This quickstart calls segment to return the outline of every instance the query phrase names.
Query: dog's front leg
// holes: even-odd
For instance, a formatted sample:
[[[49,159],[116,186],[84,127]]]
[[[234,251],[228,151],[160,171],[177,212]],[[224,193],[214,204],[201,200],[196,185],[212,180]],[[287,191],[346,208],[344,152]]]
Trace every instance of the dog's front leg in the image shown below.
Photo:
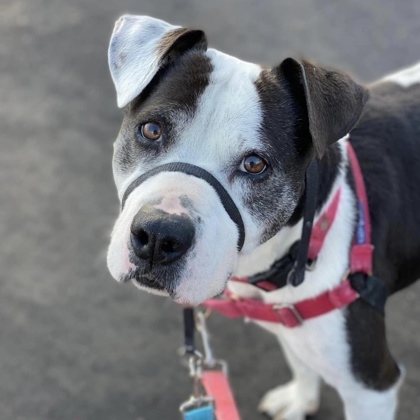
[[[371,420],[375,419],[386,420],[394,420],[396,417],[396,413],[398,402],[398,392],[403,380],[403,375],[401,375],[398,381],[388,389],[383,391],[372,390],[358,384],[352,384],[345,390],[339,390],[345,406],[345,415],[346,420]]]
[[[279,338],[280,343],[284,353],[292,372],[292,379],[289,383],[277,387],[267,392],[260,402],[259,411],[263,412],[277,420],[304,420],[307,415],[312,415],[316,413],[319,407],[321,381],[320,376],[294,354],[284,341]]]

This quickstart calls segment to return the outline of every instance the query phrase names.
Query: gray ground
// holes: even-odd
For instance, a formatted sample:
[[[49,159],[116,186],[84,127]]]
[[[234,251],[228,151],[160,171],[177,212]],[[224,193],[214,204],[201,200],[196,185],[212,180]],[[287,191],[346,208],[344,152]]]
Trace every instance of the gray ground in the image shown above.
[[[0,154],[1,204],[0,233],[2,240],[0,259],[0,420],[27,419],[131,419],[164,420],[177,418],[177,406],[190,392],[190,384],[174,353],[181,341],[180,310],[168,301],[137,292],[132,287],[119,285],[110,278],[105,265],[105,253],[112,223],[119,210],[111,174],[112,142],[117,133],[120,117],[107,68],[106,49],[114,20],[124,12],[154,15],[171,21],[205,28],[212,45],[245,59],[275,63],[290,53],[298,53],[347,69],[362,81],[370,81],[381,75],[419,60],[420,4],[419,0],[358,0],[350,1],[323,0],[299,2],[291,0],[118,0],[0,0]],[[255,411],[258,400],[265,390],[288,379],[289,373],[274,340],[256,327],[233,321],[228,322],[216,316],[211,321],[216,351],[230,362],[233,385],[244,420],[259,419]],[[420,377],[419,354],[420,284],[391,299],[388,320],[390,343],[395,355],[407,367],[407,379],[401,393],[400,420],[420,419]],[[325,388],[321,412],[316,419],[342,419],[341,404],[333,390]]]

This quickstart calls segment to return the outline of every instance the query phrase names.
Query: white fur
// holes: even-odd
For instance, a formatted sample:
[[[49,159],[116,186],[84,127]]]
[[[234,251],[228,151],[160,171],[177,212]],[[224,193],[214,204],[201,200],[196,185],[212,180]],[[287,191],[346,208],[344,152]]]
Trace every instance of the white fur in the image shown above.
[[[318,411],[320,400],[321,377],[308,365],[307,361],[300,360],[288,347],[286,343],[281,343],[287,361],[292,371],[292,380],[287,384],[276,387],[265,394],[260,403],[259,407],[259,411],[268,414],[278,420],[304,420],[307,415],[313,415]]]
[[[180,27],[175,26],[161,20],[146,16],[142,16],[124,15],[116,22],[110,44],[108,53],[109,65],[117,93],[117,101],[120,108],[124,107],[138,95],[152,79],[159,69],[160,56],[158,53],[158,47],[161,40],[164,35]]]
[[[181,203],[181,201],[178,192],[174,192],[167,194],[163,197],[162,201],[158,204],[153,206],[156,210],[161,210],[169,214],[173,214],[178,215],[187,214],[185,207]]]
[[[402,70],[396,73],[387,76],[380,80],[380,82],[390,82],[395,83],[399,85],[404,88],[407,88],[415,84],[420,84],[420,63],[418,63],[411,67]]]
[[[396,384],[389,389],[384,391],[377,391],[368,389],[353,381],[348,383],[348,386],[339,390],[341,396],[345,403],[345,410],[346,420],[370,420],[374,419],[387,420],[395,420],[398,401],[398,393],[403,379],[401,378]]]

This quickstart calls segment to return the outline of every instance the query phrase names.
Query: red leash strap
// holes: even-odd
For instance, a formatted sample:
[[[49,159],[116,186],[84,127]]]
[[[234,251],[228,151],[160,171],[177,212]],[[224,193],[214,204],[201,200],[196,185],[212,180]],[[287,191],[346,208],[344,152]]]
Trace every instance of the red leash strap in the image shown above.
[[[240,420],[240,418],[227,376],[223,371],[204,370],[202,373],[202,383],[205,389],[207,395],[213,398],[215,402],[215,411],[217,420]]]
[[[335,219],[339,204],[341,195],[341,187],[336,193],[331,203],[326,210],[320,217],[314,226],[312,231],[308,254],[308,258],[313,261],[316,259],[322,248],[326,237]]]

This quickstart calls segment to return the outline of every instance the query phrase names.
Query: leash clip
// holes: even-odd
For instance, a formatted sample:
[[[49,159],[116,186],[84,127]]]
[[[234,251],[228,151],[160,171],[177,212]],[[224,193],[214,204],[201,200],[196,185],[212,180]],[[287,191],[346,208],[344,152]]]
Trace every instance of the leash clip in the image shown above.
[[[196,416],[201,414],[201,418],[209,418],[213,420],[214,416],[214,400],[212,397],[204,396],[197,397],[191,396],[190,399],[181,404],[179,409],[184,419],[188,419],[188,413],[192,414],[190,415],[191,419],[195,418],[192,416],[193,412]],[[207,415],[209,417],[203,417]]]
[[[227,376],[227,365],[224,361],[215,359],[210,344],[210,335],[207,329],[206,320],[210,312],[196,311],[195,316],[192,308],[184,309],[185,343],[183,350],[183,355],[187,357],[190,376],[193,380],[193,392],[191,396],[188,400],[181,404],[180,409],[183,420],[216,420],[216,418],[234,420],[240,420],[239,414],[237,410],[233,395],[231,391]],[[202,340],[203,354],[196,351],[194,346],[193,333],[195,329],[199,332]]]
[[[205,325],[205,314],[202,312],[196,315],[199,321],[200,319],[201,335],[206,337],[206,340],[203,339],[203,344],[205,356],[195,349],[193,335],[195,325],[194,312],[191,308],[184,311],[185,331],[186,335],[185,346],[180,349],[180,355],[186,360],[188,368],[189,374],[193,381],[193,389],[191,397],[188,400],[181,404],[179,410],[184,420],[214,420],[215,404],[214,398],[206,395],[202,381],[203,367],[206,362],[214,364],[211,349],[209,345],[208,334]]]
[[[197,318],[196,327],[201,336],[204,353],[203,363],[208,367],[212,367],[218,362],[214,357],[210,344],[210,336],[207,328],[206,321],[207,315],[202,311],[197,311]]]
[[[210,313],[201,311],[197,311],[197,323],[196,327],[201,336],[204,353],[204,357],[201,364],[207,368],[214,369],[220,368],[220,369],[226,376],[228,373],[228,366],[225,360],[215,359],[210,343],[210,335],[207,328],[206,321]]]

